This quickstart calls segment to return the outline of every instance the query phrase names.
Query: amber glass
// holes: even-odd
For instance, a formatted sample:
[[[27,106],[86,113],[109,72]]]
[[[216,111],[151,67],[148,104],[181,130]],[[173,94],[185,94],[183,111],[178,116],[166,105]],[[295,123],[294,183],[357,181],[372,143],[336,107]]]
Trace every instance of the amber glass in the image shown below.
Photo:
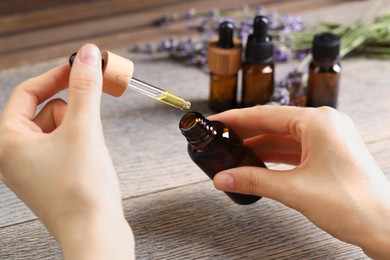
[[[218,75],[211,73],[210,76],[210,88],[209,107],[215,112],[221,112],[229,109],[236,108],[237,104],[237,86],[238,76],[237,74],[231,75]]]
[[[191,112],[184,115],[179,124],[180,129],[183,135],[187,138],[188,144],[188,153],[195,164],[197,164],[212,180],[218,172],[231,168],[242,166],[253,166],[266,167],[264,163],[256,157],[252,151],[244,145],[242,140],[234,131],[224,124],[218,121],[210,121],[204,118],[203,115],[197,112]],[[262,197],[257,196],[226,192],[226,193],[235,203],[243,205],[254,203]]]
[[[312,61],[309,66],[308,86],[307,95],[307,106],[312,107],[329,106],[337,109],[338,94],[339,84],[340,78],[341,68],[340,64],[336,61],[330,62],[326,62]]]
[[[260,104],[264,104],[268,102],[273,92],[274,86],[274,64],[253,64],[243,63],[242,97],[241,106],[244,107],[248,107]]]

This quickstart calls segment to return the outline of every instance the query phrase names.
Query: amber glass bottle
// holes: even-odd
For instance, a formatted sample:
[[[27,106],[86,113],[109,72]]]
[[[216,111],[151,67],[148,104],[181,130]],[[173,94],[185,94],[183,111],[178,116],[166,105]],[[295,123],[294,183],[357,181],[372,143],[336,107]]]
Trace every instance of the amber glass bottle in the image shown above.
[[[245,60],[243,66],[242,89],[242,96],[241,107],[247,107],[266,103],[269,101],[274,89],[274,74],[273,51],[273,46],[271,37],[267,35],[268,27],[268,18],[264,16],[255,16],[253,23],[253,33],[249,35],[245,50]]]
[[[230,128],[221,122],[217,121],[210,121],[205,119],[203,115],[197,112],[189,112],[183,116],[179,124],[181,132],[186,138],[188,142],[188,152],[192,160],[212,179],[219,172],[231,168],[242,166],[253,166],[266,167],[264,163],[256,157],[254,153],[244,145],[242,139]],[[257,196],[226,192],[226,193],[235,203],[243,205],[254,203],[261,198]]]
[[[234,26],[231,22],[225,21],[220,24],[219,29],[219,36],[209,41],[208,48],[208,64],[210,71],[210,87],[209,106],[214,112],[219,112],[237,107],[237,92],[238,74],[241,64],[241,58],[242,46],[240,40],[234,37]]]
[[[337,108],[337,103],[341,68],[339,60],[340,41],[338,36],[329,33],[316,34],[313,40],[312,53],[313,58],[309,66],[308,86],[307,93],[307,106],[311,107],[328,106],[335,108]]]

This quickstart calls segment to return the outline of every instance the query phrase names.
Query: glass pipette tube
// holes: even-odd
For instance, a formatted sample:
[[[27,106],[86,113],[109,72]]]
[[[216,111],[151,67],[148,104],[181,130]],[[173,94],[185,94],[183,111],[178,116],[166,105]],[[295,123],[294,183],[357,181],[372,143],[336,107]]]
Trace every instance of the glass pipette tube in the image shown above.
[[[178,108],[182,110],[189,110],[191,106],[190,102],[172,93],[144,82],[135,78],[131,78],[131,79],[127,87],[132,89],[142,94],[153,98],[159,101],[172,106]],[[118,65],[118,61],[125,60],[124,58],[109,52],[104,52],[107,59],[107,53],[111,53],[109,54],[112,59],[117,60],[116,65]],[[75,57],[77,53],[77,51],[70,56],[69,61],[70,66],[72,66]],[[122,85],[123,80],[114,80],[119,82],[119,86],[124,91],[125,89]],[[123,92],[119,91],[119,95],[116,91],[114,96],[120,96]],[[113,78],[117,79],[115,74],[110,76],[111,80]],[[102,69],[104,66],[105,60],[102,58]],[[114,94],[106,91],[106,93],[113,95]],[[113,74],[111,67],[110,74]],[[103,86],[103,92],[104,90],[104,84]],[[132,68],[130,78],[132,73]],[[129,62],[132,64],[130,60]]]
[[[190,102],[172,93],[144,82],[133,77],[130,81],[128,87],[140,93],[155,99],[159,101],[172,106],[178,108],[182,110],[189,110],[191,106]]]

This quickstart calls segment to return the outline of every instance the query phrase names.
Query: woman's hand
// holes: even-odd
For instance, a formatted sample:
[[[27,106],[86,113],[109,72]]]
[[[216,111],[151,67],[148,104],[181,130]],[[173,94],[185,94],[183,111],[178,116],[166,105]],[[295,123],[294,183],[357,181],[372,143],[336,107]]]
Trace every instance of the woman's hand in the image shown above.
[[[291,170],[279,171],[254,167],[245,167],[230,169],[217,174],[214,178],[214,184],[216,188],[221,190],[262,196],[274,199],[301,212],[312,222],[325,231],[342,240],[362,247],[366,254],[375,258],[390,258],[390,184],[370,154],[349,117],[330,108],[307,108],[264,106],[258,106],[252,108],[233,110],[209,117],[210,120],[216,120],[224,122],[237,132],[244,140],[245,144],[251,148],[261,158],[267,162],[277,162],[291,164],[297,166]]]
[[[82,259],[128,259],[134,256],[134,244],[131,230],[124,218],[118,181],[114,167],[104,140],[100,115],[100,103],[102,88],[101,58],[99,49],[90,43],[80,49],[74,61],[71,71],[69,65],[59,66],[37,77],[27,80],[16,87],[7,104],[0,119],[0,178],[41,220],[62,246],[65,258]],[[69,85],[68,103],[57,98],[46,103],[40,112],[36,115],[36,107]]]

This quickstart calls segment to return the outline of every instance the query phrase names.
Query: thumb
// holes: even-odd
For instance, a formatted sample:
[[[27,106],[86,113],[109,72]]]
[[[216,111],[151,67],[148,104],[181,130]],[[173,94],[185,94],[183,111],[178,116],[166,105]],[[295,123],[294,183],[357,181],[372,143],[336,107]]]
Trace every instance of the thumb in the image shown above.
[[[73,63],[70,75],[69,83],[68,116],[74,120],[76,119],[79,122],[90,122],[90,119],[95,119],[100,118],[100,102],[102,90],[102,81],[101,58],[100,50],[94,44],[86,44],[78,51]]]
[[[219,173],[213,178],[215,188],[223,191],[254,195],[270,198],[286,204],[286,198],[291,192],[291,184],[289,171],[277,171],[259,167],[245,166],[226,170]]]

